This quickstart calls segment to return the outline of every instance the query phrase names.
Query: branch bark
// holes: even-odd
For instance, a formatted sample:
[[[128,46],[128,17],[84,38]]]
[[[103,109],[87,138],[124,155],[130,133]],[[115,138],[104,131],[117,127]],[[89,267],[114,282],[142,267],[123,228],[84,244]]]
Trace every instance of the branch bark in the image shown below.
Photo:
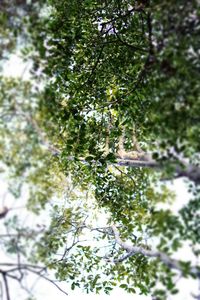
[[[112,225],[111,227],[115,238],[116,243],[123,249],[128,252],[127,254],[120,258],[116,260],[113,261],[116,263],[122,262],[124,261],[130,257],[136,254],[141,254],[147,257],[154,258],[158,258],[168,267],[177,270],[182,273],[183,273],[183,268],[182,270],[181,262],[177,260],[171,258],[167,255],[165,253],[153,250],[147,250],[140,246],[131,245],[123,241],[122,240],[120,236],[119,232],[116,226]],[[190,273],[200,278],[200,270],[197,266],[192,266],[190,269]]]
[[[151,153],[142,153],[144,154],[139,153],[138,159],[132,159],[130,154],[130,160],[128,157],[128,152],[126,158],[117,158],[116,161],[115,165],[120,166],[124,166],[132,168],[138,167],[155,169],[156,170],[161,171],[163,168],[163,164],[160,163],[153,159]],[[192,181],[196,184],[200,184],[200,168],[197,166],[190,164],[183,160],[178,161],[180,162],[177,161],[176,165],[172,166],[174,167],[174,174],[173,178],[186,177]],[[39,127],[36,121],[30,116],[25,115],[27,114],[23,114],[28,121],[30,122],[37,133],[42,143],[46,146],[48,151],[52,153],[52,155],[57,156],[61,155],[61,150],[52,145],[51,144],[46,138],[44,134]],[[83,158],[79,158],[79,162],[80,161],[85,164],[90,164]],[[72,161],[76,158],[72,156],[69,156],[65,159]],[[91,163],[96,163],[96,161],[91,161]]]
[[[175,166],[173,163],[174,173],[173,178],[186,177],[192,181],[196,184],[200,184],[200,168],[197,166],[190,164],[185,161],[181,160],[182,161],[177,162]],[[117,159],[117,163],[115,163],[119,166],[125,166],[134,168],[135,167],[151,168],[160,171],[163,169],[163,164],[160,163],[156,161],[149,156],[149,160],[143,159],[136,160],[128,159],[127,160],[121,159]]]

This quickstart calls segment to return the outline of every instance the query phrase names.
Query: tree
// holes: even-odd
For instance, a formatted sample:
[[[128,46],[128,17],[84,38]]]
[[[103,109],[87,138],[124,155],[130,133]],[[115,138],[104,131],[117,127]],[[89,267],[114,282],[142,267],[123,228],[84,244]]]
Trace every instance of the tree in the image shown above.
[[[17,199],[27,189],[27,209],[39,217],[35,228],[24,228],[17,215],[9,219],[9,211],[3,210],[2,215],[8,233],[4,242],[5,250],[18,258],[15,268],[8,269],[11,265],[3,264],[1,273],[8,299],[10,299],[8,281],[10,277],[22,282],[25,269],[51,281],[45,272],[52,270],[58,280],[70,282],[71,288],[80,287],[89,292],[104,290],[107,294],[117,285],[131,293],[138,291],[155,299],[166,299],[168,294],[177,294],[176,276],[191,277],[199,281],[200,273],[199,265],[183,259],[178,260],[173,257],[189,241],[192,255],[199,259],[199,186],[200,178],[199,155],[199,110],[200,106],[199,91],[199,5],[198,1],[146,1],[50,0],[45,2],[33,1],[32,6],[34,13],[29,13],[23,0],[23,9],[29,14],[24,19],[15,14],[23,29],[24,35],[19,31],[16,39],[22,41],[21,50],[25,60],[33,60],[32,79],[28,81],[1,77],[1,155],[2,167],[10,176],[10,190]],[[185,178],[192,199],[176,213],[163,205],[175,201],[175,196],[166,183],[180,177]],[[44,226],[40,223],[40,215],[50,210],[50,217]],[[4,20],[4,25],[12,39],[11,29]],[[104,224],[99,224],[99,217],[104,214]],[[6,13],[12,11],[6,3]],[[12,14],[5,20],[14,20]],[[2,35],[2,42],[7,38]]]

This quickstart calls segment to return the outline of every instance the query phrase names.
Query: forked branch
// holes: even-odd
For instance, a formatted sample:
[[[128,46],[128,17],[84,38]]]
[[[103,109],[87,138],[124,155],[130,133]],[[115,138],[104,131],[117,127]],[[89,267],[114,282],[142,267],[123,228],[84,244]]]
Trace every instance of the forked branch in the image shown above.
[[[183,273],[183,269],[180,261],[171,258],[167,255],[165,253],[154,250],[150,250],[146,249],[141,246],[137,246],[124,242],[121,238],[118,230],[116,226],[112,225],[111,227],[113,232],[116,243],[123,249],[128,253],[124,255],[124,256],[116,260],[113,262],[118,263],[124,261],[130,257],[136,254],[141,254],[147,257],[153,258],[157,258],[168,267],[172,269],[178,270],[179,272]],[[200,270],[197,266],[193,266],[191,267],[190,268],[190,274],[194,275],[200,278]]]

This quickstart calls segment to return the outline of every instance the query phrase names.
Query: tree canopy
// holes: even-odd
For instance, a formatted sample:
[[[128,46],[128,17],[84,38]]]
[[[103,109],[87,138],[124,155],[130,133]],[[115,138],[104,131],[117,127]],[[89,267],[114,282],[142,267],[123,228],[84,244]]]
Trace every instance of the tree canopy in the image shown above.
[[[14,207],[8,207],[3,201],[0,216],[4,228],[1,235],[3,251],[11,255],[15,262],[0,263],[0,272],[7,300],[13,299],[9,289],[10,280],[22,282],[29,272],[49,281],[60,289],[59,284],[48,276],[49,272],[55,276],[56,280],[70,283],[71,289],[80,288],[88,292],[111,292],[116,285],[130,293],[138,293],[162,300],[178,293],[176,281],[180,277],[200,279],[199,249],[200,235],[199,219],[200,213],[200,167],[199,163],[200,145],[199,141],[200,133],[200,75],[200,6],[198,0],[182,1],[78,0],[49,0],[43,1],[5,0],[0,2],[0,33],[2,69],[0,87],[0,154],[2,178],[6,178],[9,192],[15,198]],[[6,62],[14,52],[19,54],[25,63],[31,63],[29,78],[5,76]],[[169,186],[181,177],[184,181],[191,197],[178,211],[174,211],[173,205],[176,201],[176,194]],[[24,224],[22,215],[14,209],[26,202],[26,212],[35,218],[35,224]],[[174,258],[188,243],[196,264],[186,257]]]

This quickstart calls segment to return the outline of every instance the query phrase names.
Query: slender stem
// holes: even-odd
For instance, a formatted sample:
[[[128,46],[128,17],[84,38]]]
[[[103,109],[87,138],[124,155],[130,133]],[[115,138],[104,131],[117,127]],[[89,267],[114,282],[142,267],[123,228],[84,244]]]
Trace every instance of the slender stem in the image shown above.
[[[11,299],[10,296],[9,288],[7,279],[7,275],[5,271],[0,271],[2,275],[3,280],[5,288],[6,295],[6,299],[9,300]]]
[[[111,19],[111,20],[104,22],[103,22],[99,25],[103,26],[108,25],[106,24],[112,23],[120,19],[126,18],[127,17],[133,13],[134,12],[143,12],[144,14],[144,8],[143,4],[139,4],[141,5],[135,6],[131,9],[126,12],[125,14],[121,15],[121,14],[116,17]]]

